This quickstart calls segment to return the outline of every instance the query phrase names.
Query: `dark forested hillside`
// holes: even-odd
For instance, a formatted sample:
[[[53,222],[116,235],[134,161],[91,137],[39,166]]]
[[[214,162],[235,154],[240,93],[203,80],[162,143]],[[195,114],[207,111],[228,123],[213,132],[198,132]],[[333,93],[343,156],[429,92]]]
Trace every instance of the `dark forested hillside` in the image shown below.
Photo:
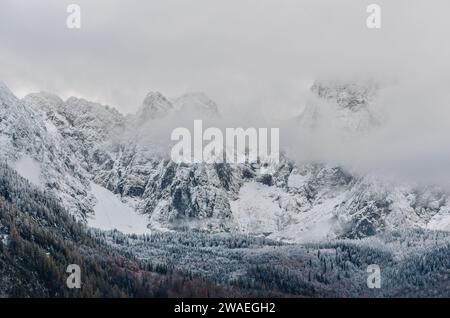
[[[186,276],[200,278],[248,291],[257,290],[261,296],[270,293],[277,295],[303,297],[450,297],[450,236],[445,232],[418,230],[400,230],[364,239],[352,240],[348,239],[327,241],[305,244],[288,244],[250,236],[236,235],[213,235],[206,233],[190,231],[170,233],[157,233],[150,235],[125,235],[117,231],[105,232],[97,231],[96,236],[110,242],[111,245],[134,255],[148,264],[152,268],[184,272]],[[381,277],[381,287],[372,289],[368,287],[367,282],[369,275],[367,271],[370,265],[379,265]]]
[[[0,165],[0,297],[159,297],[182,296],[190,297],[205,296],[221,296],[233,294],[231,290],[225,290],[205,280],[185,278],[175,272],[163,272],[157,269],[153,271],[130,255],[118,252],[90,235],[83,224],[79,223],[64,210],[55,199],[35,188],[5,165]],[[66,269],[69,264],[78,264],[81,269],[82,289],[69,289],[66,285],[67,276]]]
[[[3,163],[0,167],[0,297],[222,297],[245,296],[350,297],[450,296],[450,239],[448,233],[423,230],[392,232],[361,240],[333,240],[326,242],[302,245],[277,242],[258,237],[227,234],[214,235],[200,231],[184,231],[146,235],[126,235],[116,231],[106,232],[88,228],[66,212],[54,197],[31,185]],[[369,289],[366,284],[367,268],[372,263],[381,267],[382,289]],[[69,274],[65,271],[70,263],[80,265],[82,285],[80,289],[70,289],[65,285]]]

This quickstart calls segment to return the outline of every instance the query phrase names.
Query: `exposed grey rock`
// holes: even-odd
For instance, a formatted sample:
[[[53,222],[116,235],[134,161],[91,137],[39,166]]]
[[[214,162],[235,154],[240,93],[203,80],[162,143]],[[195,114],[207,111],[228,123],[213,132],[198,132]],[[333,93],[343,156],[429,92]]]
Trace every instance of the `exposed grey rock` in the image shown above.
[[[1,155],[3,159],[13,163],[26,154],[40,163],[43,187],[55,194],[72,213],[83,218],[92,211],[95,201],[90,193],[90,182],[94,182],[112,191],[137,210],[148,215],[150,227],[154,229],[175,229],[187,227],[213,232],[242,230],[242,222],[247,222],[245,213],[254,213],[259,233],[277,239],[298,240],[311,238],[304,233],[316,232],[325,237],[364,237],[398,227],[439,227],[439,221],[448,217],[448,193],[436,187],[394,184],[338,166],[316,163],[297,164],[282,154],[280,163],[262,162],[251,164],[176,164],[170,161],[167,153],[156,151],[154,145],[140,143],[139,134],[133,132],[139,122],[151,125],[172,112],[190,109],[201,109],[205,114],[218,114],[218,106],[203,94],[188,94],[171,101],[159,93],[148,93],[138,114],[125,117],[112,108],[72,97],[65,101],[49,93],[31,94],[19,101],[3,84],[0,88],[0,139],[3,145]],[[377,92],[377,85],[367,88],[352,84],[333,84],[315,83],[312,89],[318,98],[341,108],[344,122],[358,123],[362,119],[367,125],[367,113],[371,115],[371,103]],[[320,121],[320,116],[312,118],[305,115],[298,125],[303,125],[306,119]]]

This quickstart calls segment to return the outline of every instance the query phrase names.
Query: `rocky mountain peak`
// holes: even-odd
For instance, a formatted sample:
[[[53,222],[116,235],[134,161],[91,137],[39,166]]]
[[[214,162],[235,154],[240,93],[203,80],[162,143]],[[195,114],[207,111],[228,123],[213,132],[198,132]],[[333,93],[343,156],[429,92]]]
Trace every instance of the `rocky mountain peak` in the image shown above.
[[[169,113],[169,111],[173,109],[173,104],[165,97],[161,93],[157,92],[151,91],[146,96],[141,107],[140,108],[137,113],[137,117],[138,117],[140,121],[144,121],[148,119],[152,119],[159,118],[163,117]]]
[[[326,129],[331,128],[343,133],[359,133],[368,131],[380,125],[379,116],[375,108],[370,106],[378,96],[379,86],[376,82],[366,81],[356,83],[349,81],[329,81],[315,81],[310,90],[315,97],[310,99],[307,103],[302,113],[299,117],[302,126],[306,128],[318,129],[325,128]]]
[[[15,96],[7,86],[1,80],[0,82],[0,103],[3,105],[13,104],[17,99]]]
[[[64,101],[57,95],[45,92],[41,92],[37,93],[32,93],[25,96],[22,100],[24,104],[29,106],[38,112],[40,110],[48,113],[49,112],[56,111],[61,108]]]
[[[112,108],[73,97],[64,102],[56,96],[44,93],[32,94],[20,101],[2,84],[0,102],[12,99],[0,108],[0,139],[2,146],[0,158],[8,162],[26,177],[30,169],[33,173],[32,178],[38,173],[39,186],[55,195],[72,214],[86,220],[95,209],[98,198],[90,183],[95,183],[119,196],[121,200],[146,217],[152,230],[171,230],[187,228],[211,232],[234,231],[292,241],[340,237],[366,237],[397,227],[426,226],[441,230],[450,230],[449,195],[433,194],[426,187],[422,192],[403,185],[395,185],[347,170],[342,167],[316,163],[297,163],[283,156],[278,164],[268,162],[264,167],[256,165],[206,164],[176,164],[165,158],[152,147],[143,146],[126,135],[133,133],[136,121],[151,119],[191,107],[214,111],[218,108],[206,95],[197,93],[186,94],[172,102],[159,93],[149,93],[137,115],[129,121]],[[318,129],[334,124],[358,133],[371,126],[373,120],[371,100],[374,90],[363,85],[316,83],[312,88],[320,98],[313,98],[299,125],[316,122]],[[48,107],[52,112],[43,111]]]
[[[334,101],[343,108],[349,109],[353,111],[357,111],[362,108],[367,106],[377,93],[379,87],[376,83],[369,81],[362,83],[347,82],[327,81],[316,81],[311,88],[311,91],[319,97],[327,100]]]
[[[194,111],[208,114],[209,115],[219,115],[219,110],[217,104],[204,93],[202,92],[193,92],[191,93],[187,93],[183,95],[176,99],[175,98],[174,104],[176,109],[182,111]]]

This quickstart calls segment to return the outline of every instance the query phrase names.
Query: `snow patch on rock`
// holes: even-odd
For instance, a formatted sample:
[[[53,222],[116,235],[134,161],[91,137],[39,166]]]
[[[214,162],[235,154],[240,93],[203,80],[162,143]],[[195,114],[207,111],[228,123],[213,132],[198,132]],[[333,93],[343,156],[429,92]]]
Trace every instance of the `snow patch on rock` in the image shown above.
[[[40,179],[41,171],[41,167],[40,163],[35,160],[28,155],[24,155],[14,164],[14,168],[18,174],[29,181],[33,184],[40,187],[42,183]]]
[[[432,217],[428,224],[426,228],[433,230],[446,231],[450,231],[450,209],[448,208],[444,208],[446,209],[443,209],[438,213]]]
[[[240,232],[251,235],[263,235],[272,239],[296,242],[311,242],[328,238],[335,238],[340,229],[336,218],[334,214],[335,207],[342,201],[343,197],[339,196],[325,200],[306,212],[297,212],[293,210],[286,209],[283,203],[289,200],[289,195],[285,193],[282,189],[254,182],[250,182],[243,185],[239,193],[239,198],[230,203],[234,219]]]
[[[108,190],[94,183],[91,183],[92,192],[97,202],[94,207],[94,211],[95,215],[88,218],[88,225],[91,227],[103,230],[118,230],[126,234],[140,234],[149,233],[150,231],[147,227],[148,221],[146,216],[138,214],[137,212],[127,205],[120,201],[121,200]]]

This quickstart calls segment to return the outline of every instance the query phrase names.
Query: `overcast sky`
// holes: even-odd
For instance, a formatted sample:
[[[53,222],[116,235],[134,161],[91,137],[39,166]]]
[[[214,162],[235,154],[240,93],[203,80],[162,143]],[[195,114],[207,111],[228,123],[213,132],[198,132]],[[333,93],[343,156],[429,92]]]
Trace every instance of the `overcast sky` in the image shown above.
[[[203,91],[216,101],[223,111],[239,111],[243,114],[259,107],[271,115],[296,113],[301,108],[306,90],[314,79],[327,78],[373,78],[383,81],[401,81],[405,79],[419,78],[439,81],[448,80],[450,64],[450,1],[392,0],[386,1],[320,0],[96,0],[0,0],[0,77],[19,97],[34,91],[50,91],[65,98],[74,95],[111,105],[126,113],[135,111],[148,91],[157,90],[169,97],[175,97],[189,91]],[[366,26],[366,8],[369,3],[378,3],[382,9],[382,29],[370,31]],[[82,11],[82,30],[66,29],[67,5],[71,3],[80,4]]]

